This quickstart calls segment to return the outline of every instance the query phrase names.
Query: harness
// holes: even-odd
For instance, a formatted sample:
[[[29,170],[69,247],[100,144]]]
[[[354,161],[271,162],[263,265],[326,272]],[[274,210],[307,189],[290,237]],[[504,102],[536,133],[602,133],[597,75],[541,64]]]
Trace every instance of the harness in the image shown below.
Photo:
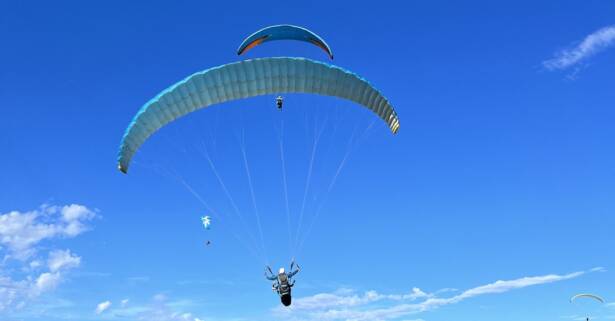
[[[279,275],[278,276],[278,293],[283,296],[290,293],[292,285],[289,282],[288,276],[285,274],[281,274]]]

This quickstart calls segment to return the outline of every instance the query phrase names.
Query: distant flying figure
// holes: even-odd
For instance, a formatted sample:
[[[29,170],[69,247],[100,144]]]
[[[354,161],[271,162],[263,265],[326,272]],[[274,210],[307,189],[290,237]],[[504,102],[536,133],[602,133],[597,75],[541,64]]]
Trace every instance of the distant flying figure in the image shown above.
[[[283,104],[283,98],[282,96],[278,96],[276,99],[276,104],[279,110],[280,109],[281,111]]]
[[[574,303],[577,299],[582,298],[584,298],[591,299],[603,304],[605,303],[605,301],[602,297],[592,294],[586,293],[582,293],[580,294],[574,295],[570,300],[571,303]],[[587,318],[586,316],[586,321],[588,321],[590,320],[589,315]]]
[[[202,218],[201,216],[201,221],[205,229],[209,230],[211,225],[211,217],[209,216],[203,216]]]
[[[203,225],[203,226],[206,230],[210,230],[212,221],[210,216],[203,216],[202,218],[201,216],[201,221]],[[205,246],[209,246],[211,243],[210,239],[205,242]]]
[[[290,268],[291,272],[286,273],[284,267],[280,267],[278,275],[274,275],[270,267],[266,265],[265,276],[269,281],[275,281],[272,285],[272,291],[277,291],[280,297],[281,301],[284,306],[291,306],[291,288],[294,286],[295,282],[292,278],[294,276],[300,271],[300,267],[292,260]],[[296,264],[297,269],[293,271],[293,268]]]

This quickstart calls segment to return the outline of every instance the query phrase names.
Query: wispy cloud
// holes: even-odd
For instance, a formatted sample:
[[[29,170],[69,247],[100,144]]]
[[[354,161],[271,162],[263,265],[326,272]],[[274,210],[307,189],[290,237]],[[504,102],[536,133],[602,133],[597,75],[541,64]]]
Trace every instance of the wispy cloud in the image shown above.
[[[0,268],[0,312],[4,312],[24,308],[27,303],[46,292],[52,291],[66,278],[68,271],[80,266],[81,258],[67,249],[62,250],[51,248],[48,241],[42,248],[41,242],[62,238],[72,238],[88,230],[87,222],[91,220],[96,216],[95,212],[82,205],[73,204],[64,206],[54,206],[44,205],[35,210],[27,212],[13,211],[0,215],[0,254],[3,258]],[[46,260],[44,254],[40,254],[43,248],[49,250]],[[10,265],[17,268],[8,268]]]
[[[467,290],[461,294],[452,298],[454,303],[468,298],[480,295],[489,294],[501,293],[516,289],[537,285],[551,283],[570,279],[578,277],[586,273],[587,272],[575,272],[565,275],[557,275],[553,274],[549,275],[532,277],[526,277],[518,279],[505,281],[499,280],[493,283]]]
[[[550,59],[543,62],[543,66],[548,70],[564,70],[579,64],[603,50],[615,45],[615,25],[602,28],[590,34],[574,47],[565,49],[558,52]]]
[[[284,318],[292,317],[301,320],[336,320],[359,321],[382,321],[406,318],[419,313],[436,309],[440,307],[457,303],[478,296],[508,292],[517,289],[567,280],[579,277],[593,271],[582,271],[561,275],[554,274],[539,276],[526,277],[510,280],[502,280],[468,289],[456,295],[449,297],[439,297],[435,294],[451,291],[440,291],[430,294],[415,288],[408,294],[381,294],[374,291],[368,291],[361,295],[346,291],[342,294],[338,293],[321,293],[310,297],[298,298],[289,309],[277,307],[273,310],[275,315]]]
[[[149,280],[151,279],[147,276],[134,276],[126,278],[126,281],[132,284],[143,283],[151,281]]]
[[[425,293],[421,289],[414,287],[409,293],[401,294],[381,294],[376,291],[367,291],[361,295],[357,294],[351,289],[342,289],[332,293],[322,293],[312,296],[298,299],[293,303],[292,308],[294,310],[310,310],[337,307],[350,307],[364,305],[378,301],[386,300],[399,301],[413,301],[419,299],[432,297],[434,295]]]
[[[108,314],[114,317],[121,318],[126,318],[132,320],[157,321],[203,321],[203,319],[197,317],[191,312],[186,311],[188,306],[193,304],[186,304],[186,300],[180,301],[170,301],[166,295],[162,294],[157,294],[152,298],[151,302],[144,304],[136,304],[130,305],[128,299],[122,300],[120,307],[111,309],[109,310]]]

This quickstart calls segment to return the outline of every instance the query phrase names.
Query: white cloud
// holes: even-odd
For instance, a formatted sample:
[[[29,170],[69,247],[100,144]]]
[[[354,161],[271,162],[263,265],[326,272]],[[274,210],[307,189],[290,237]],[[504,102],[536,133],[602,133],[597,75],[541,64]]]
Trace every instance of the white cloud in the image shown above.
[[[109,300],[102,302],[98,304],[95,310],[96,315],[97,314],[100,314],[104,312],[106,310],[112,305],[111,301],[107,301]]]
[[[0,312],[8,309],[14,306],[20,305],[23,299],[23,294],[28,292],[29,285],[27,281],[15,281],[7,277],[0,276]]]
[[[5,260],[8,257],[22,260],[26,260],[36,253],[36,245],[44,240],[62,237],[74,237],[82,233],[87,230],[86,222],[95,217],[95,213],[84,206],[73,204],[66,206],[43,206],[37,210],[26,212],[13,211],[5,214],[0,214],[0,245],[10,253],[5,254]]]
[[[60,282],[61,278],[61,274],[57,272],[54,273],[46,272],[39,275],[35,282],[32,294],[36,296],[44,292],[55,289]]]
[[[34,260],[29,263],[30,268],[33,269],[39,268],[42,264],[41,262],[37,260]]]
[[[82,205],[73,204],[66,206],[61,207],[62,218],[67,222],[71,222],[90,219],[94,217],[94,213],[86,207]]]
[[[420,289],[415,287],[415,288],[412,289],[411,293],[402,295],[401,299],[406,300],[414,300],[422,298],[430,297],[431,295],[424,292]],[[448,290],[449,289],[444,289],[444,290]],[[443,290],[439,290],[442,291],[444,291]]]
[[[375,291],[367,291],[362,295],[358,295],[349,289],[343,289],[339,290],[334,293],[321,293],[310,297],[300,298],[294,301],[292,307],[293,310],[305,310],[320,309],[332,307],[350,307],[362,305],[383,300],[390,300],[399,301],[403,300],[412,301],[422,298],[430,297],[433,295],[423,292],[421,289],[414,287],[410,293],[402,294],[381,294]]]
[[[65,226],[64,233],[68,236],[72,237],[78,235],[87,230],[87,226],[83,222],[88,221],[95,217],[95,213],[82,205],[72,204],[67,206],[63,206],[60,210],[62,216],[64,221],[67,225]]]
[[[445,288],[441,289],[435,292],[435,294],[445,293],[450,292],[455,292],[459,291],[458,289],[454,288]]]
[[[552,283],[575,278],[592,271],[584,271],[561,275],[552,274],[540,276],[526,277],[510,280],[502,280],[468,289],[454,296],[443,298],[438,297],[434,294],[428,294],[415,287],[409,294],[402,295],[396,294],[380,294],[374,291],[367,291],[362,296],[346,291],[342,294],[338,293],[321,293],[313,296],[296,299],[291,308],[283,308],[277,307],[273,310],[275,314],[282,318],[294,317],[303,320],[335,320],[358,321],[383,321],[404,318],[423,312],[433,310],[443,306],[457,303],[467,299],[483,295],[503,293],[513,290],[538,285]],[[437,291],[436,293],[452,292],[448,289],[444,291]],[[412,301],[425,299],[419,302]]]
[[[601,51],[615,44],[615,26],[608,26],[598,30],[584,38],[579,44],[572,48],[566,49],[559,52],[552,58],[543,62],[544,67],[549,70],[563,70],[578,64]]]
[[[179,301],[170,301],[165,294],[157,294],[152,299],[149,305],[134,305],[128,308],[121,307],[121,308],[110,310],[110,313],[117,317],[125,318],[133,320],[156,321],[203,321],[203,319],[196,317],[191,312],[183,311],[189,306],[195,305],[193,304],[186,304],[187,300]],[[128,298],[122,301],[128,303]]]
[[[549,275],[533,277],[526,277],[514,280],[503,281],[499,280],[491,284],[486,285],[474,288],[466,291],[461,294],[454,297],[458,301],[468,298],[480,295],[487,294],[501,293],[510,291],[510,290],[522,288],[530,286],[555,282],[575,278],[586,273],[587,272],[576,272],[565,275],[557,275],[553,274]]]
[[[325,293],[317,294],[313,296],[298,299],[292,304],[292,309],[297,310],[308,310],[342,306],[353,306],[365,304],[374,301],[376,293],[366,293],[362,296],[355,295],[347,296]]]
[[[179,300],[172,301],[164,294],[160,293],[153,296],[148,304],[138,304],[133,303],[128,306],[131,301],[127,298],[120,301],[121,303],[116,307],[111,307],[111,301],[102,302],[99,307],[104,304],[104,308],[107,312],[105,314],[113,318],[133,320],[154,321],[203,321],[204,319],[196,317],[192,312],[185,311],[195,307],[195,302],[188,300]]]
[[[6,214],[0,215],[0,244],[12,251],[16,257],[25,259],[33,254],[31,247],[35,244],[46,238],[54,237],[57,233],[57,229],[53,225],[35,223],[40,214],[36,212],[21,213],[14,211]]]
[[[54,272],[58,271],[62,269],[67,269],[77,267],[80,265],[81,259],[79,256],[74,255],[68,250],[55,250],[50,252],[48,262],[48,266],[50,271]]]
[[[79,266],[82,259],[67,249],[63,250],[55,249],[49,242],[43,246],[40,242],[58,239],[75,237],[88,229],[85,223],[95,217],[95,212],[82,205],[73,204],[65,206],[52,206],[44,205],[35,210],[27,212],[13,211],[0,215],[0,256],[5,264],[0,266],[0,312],[10,311],[23,308],[29,302],[37,297],[58,287],[66,277],[68,271]],[[39,253],[43,249],[49,249],[45,266]],[[9,260],[16,268],[5,269]]]
[[[62,282],[63,272],[79,266],[80,262],[80,257],[72,255],[69,250],[54,250],[50,252],[48,262],[49,272],[42,273],[37,277],[35,282],[30,286],[29,297],[35,297],[43,293],[54,289]]]

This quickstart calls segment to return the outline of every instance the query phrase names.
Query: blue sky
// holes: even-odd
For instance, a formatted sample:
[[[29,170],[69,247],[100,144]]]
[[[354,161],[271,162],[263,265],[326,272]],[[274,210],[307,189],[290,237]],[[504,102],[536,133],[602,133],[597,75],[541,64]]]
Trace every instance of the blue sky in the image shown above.
[[[567,303],[570,295],[590,291],[615,302],[613,267],[615,263],[614,141],[615,5],[607,1],[413,2],[219,2],[25,2],[4,1],[0,6],[0,169],[0,320],[425,320],[574,320],[590,314],[597,320],[615,319],[615,304]],[[288,95],[282,113],[268,96],[233,102],[197,112],[162,129],[143,146],[128,176],[116,171],[115,157],[122,134],[136,111],[161,90],[197,71],[241,59],[234,52],[245,36],[262,27],[282,22],[306,26],[324,38],[335,53],[334,63],[369,79],[396,107],[402,126],[396,137],[368,111],[336,98]],[[292,309],[282,309],[261,272],[266,260],[275,268],[288,264],[293,253],[303,269],[297,278]],[[244,57],[297,56],[328,60],[319,49],[304,43],[272,42],[253,49]],[[292,235],[300,231],[306,240],[301,249],[293,249],[289,238],[278,140],[283,127]],[[202,152],[203,144],[248,226],[233,220],[234,210]],[[242,133],[263,235],[261,243],[240,145]],[[209,213],[186,185],[217,209],[212,230],[204,231],[198,218]],[[321,129],[308,190],[304,190],[316,131]],[[305,194],[304,220],[297,226]],[[265,245],[256,256],[247,248]]]

